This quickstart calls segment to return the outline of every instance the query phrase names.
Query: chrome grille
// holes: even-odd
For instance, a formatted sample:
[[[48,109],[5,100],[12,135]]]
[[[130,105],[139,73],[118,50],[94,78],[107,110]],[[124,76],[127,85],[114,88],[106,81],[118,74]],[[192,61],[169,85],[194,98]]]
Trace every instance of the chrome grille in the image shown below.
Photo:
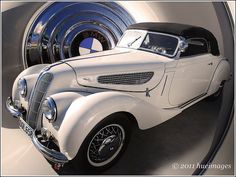
[[[147,82],[153,77],[154,73],[155,72],[142,72],[138,73],[131,73],[123,74],[109,75],[99,76],[98,79],[98,83],[103,84],[111,84],[128,85],[138,85],[143,84]]]
[[[45,72],[41,73],[39,77],[33,90],[30,99],[30,105],[27,117],[27,121],[29,125],[33,128],[35,128],[37,124],[38,118],[37,120],[38,115],[42,100],[52,79],[53,77],[54,76],[50,73]]]

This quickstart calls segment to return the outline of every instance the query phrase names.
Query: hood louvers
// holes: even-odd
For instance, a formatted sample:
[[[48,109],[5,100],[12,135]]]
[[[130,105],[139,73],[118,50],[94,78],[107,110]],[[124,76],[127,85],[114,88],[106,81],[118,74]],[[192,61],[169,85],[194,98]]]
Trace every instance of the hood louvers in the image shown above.
[[[97,80],[98,80],[98,83],[103,84],[109,84],[126,85],[138,85],[146,83],[153,77],[154,73],[155,72],[142,72],[138,73],[133,73],[121,74],[109,75],[99,76]]]

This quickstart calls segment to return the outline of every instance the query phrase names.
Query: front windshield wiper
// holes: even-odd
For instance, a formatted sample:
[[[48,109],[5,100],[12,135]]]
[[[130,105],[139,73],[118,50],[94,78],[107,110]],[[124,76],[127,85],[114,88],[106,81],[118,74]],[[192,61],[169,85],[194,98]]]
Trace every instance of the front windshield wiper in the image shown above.
[[[138,37],[134,40],[126,45],[129,47],[133,45],[133,43],[134,43],[142,37],[140,36]]]

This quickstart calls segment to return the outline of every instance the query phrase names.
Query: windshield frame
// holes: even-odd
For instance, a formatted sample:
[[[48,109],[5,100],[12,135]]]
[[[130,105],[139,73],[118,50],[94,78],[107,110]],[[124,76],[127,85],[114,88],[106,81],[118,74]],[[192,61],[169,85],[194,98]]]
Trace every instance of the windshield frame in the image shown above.
[[[141,45],[141,44],[146,36],[146,35],[148,31],[147,30],[133,29],[128,29],[130,30],[126,30],[121,37],[116,46],[117,47],[124,48],[133,49],[137,49],[141,47],[139,46],[140,47],[134,47],[132,44],[129,48],[129,46],[120,46],[120,44],[123,38],[126,34],[126,32],[131,31],[133,31],[140,32],[141,40],[140,46]]]
[[[129,47],[123,46],[119,46],[121,40],[118,42],[117,47],[123,48],[134,49],[145,51],[153,53],[164,56],[172,58],[174,58],[177,54],[179,50],[179,45],[181,41],[181,38],[178,36],[166,33],[157,32],[145,30],[141,30],[137,29],[138,30],[132,29],[130,30],[126,30],[129,31],[142,31],[144,32],[142,37],[140,38],[142,38],[142,42],[141,42],[139,47],[135,48],[136,47],[132,47],[132,45]],[[144,41],[146,37],[149,34],[156,34],[172,37],[177,39],[178,41],[176,48],[173,54],[172,55],[168,54],[164,54],[153,51],[153,50],[141,47],[140,47]],[[121,38],[122,39],[125,35],[125,33],[124,33]]]

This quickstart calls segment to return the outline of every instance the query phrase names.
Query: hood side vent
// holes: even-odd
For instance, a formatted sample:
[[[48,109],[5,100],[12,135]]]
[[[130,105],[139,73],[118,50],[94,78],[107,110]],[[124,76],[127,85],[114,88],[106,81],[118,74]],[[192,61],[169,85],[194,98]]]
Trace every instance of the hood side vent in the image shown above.
[[[153,77],[154,73],[155,72],[142,72],[138,73],[131,73],[123,74],[109,75],[99,76],[97,80],[98,80],[98,83],[103,84],[109,84],[126,85],[140,85],[146,83]]]

